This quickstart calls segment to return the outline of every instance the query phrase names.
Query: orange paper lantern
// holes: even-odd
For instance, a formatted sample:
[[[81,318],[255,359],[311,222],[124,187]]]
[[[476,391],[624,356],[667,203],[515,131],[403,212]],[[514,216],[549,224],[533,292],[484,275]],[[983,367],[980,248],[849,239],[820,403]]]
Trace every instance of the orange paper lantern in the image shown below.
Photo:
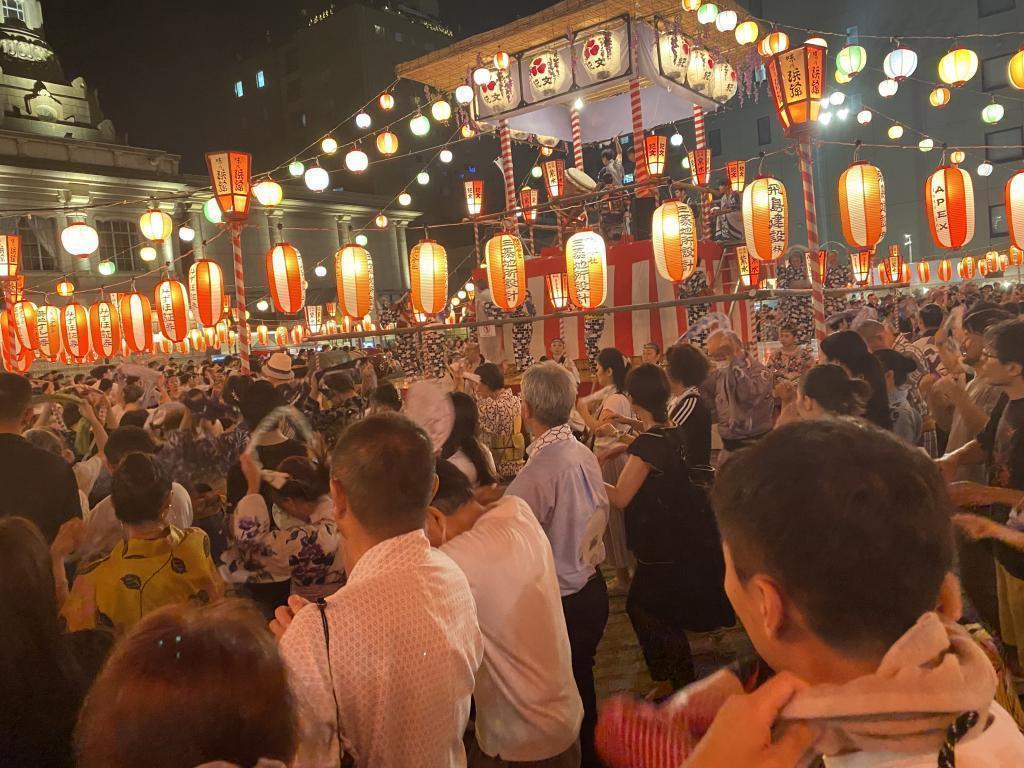
[[[902,274],[903,261],[898,244],[889,247],[889,256],[884,260],[880,266],[884,267],[889,278],[887,282],[899,282]]]
[[[38,307],[37,320],[37,336],[39,344],[38,350],[42,355],[51,360],[56,358],[62,350],[61,334],[62,318],[60,309],[47,303]]]
[[[303,329],[301,325],[297,324],[292,327],[290,334],[291,341],[293,345],[297,346],[301,344],[303,340]]]
[[[745,187],[745,175],[746,163],[743,161],[729,161],[726,165],[726,170],[732,192],[742,193]]]
[[[564,176],[564,162],[562,159],[546,160],[542,165],[543,176],[548,193],[549,198],[557,198],[562,196],[564,192],[565,181]]]
[[[698,246],[697,229],[691,208],[685,203],[670,200],[657,208],[654,213],[652,224],[652,241],[655,265],[660,276],[669,282],[679,282],[688,278],[694,273],[698,260]]]
[[[855,281],[859,284],[863,285],[867,283],[870,277],[871,261],[871,251],[862,251],[851,254],[851,266]]]
[[[974,278],[976,270],[976,263],[972,256],[965,256],[960,262],[958,266],[958,273],[962,280],[969,280]]]
[[[930,267],[928,261],[922,261],[917,264],[917,271],[919,279],[921,283],[928,283],[930,279]]]
[[[187,300],[184,285],[178,281],[167,278],[159,282],[154,291],[154,302],[162,334],[173,344],[179,342],[187,336],[188,332]]]
[[[350,317],[359,318],[369,313],[373,306],[374,298],[374,275],[372,258],[366,249],[357,245],[346,245],[335,254],[335,271],[338,302],[342,312]]]
[[[266,346],[269,341],[269,328],[264,324],[259,324],[256,329],[256,334],[258,342],[261,346]]]
[[[750,258],[748,249],[744,246],[737,246],[736,250],[738,270],[742,281],[745,287],[757,287],[760,282],[761,261]]]
[[[432,315],[441,312],[447,303],[448,277],[447,255],[445,249],[435,241],[424,239],[414,246],[410,254],[411,301],[414,311]]]
[[[223,274],[219,265],[214,261],[207,259],[199,259],[192,264],[189,270],[189,290],[193,314],[196,321],[203,326],[215,325],[223,317],[225,301]]]
[[[121,350],[121,341],[120,322],[117,311],[113,303],[103,297],[89,308],[89,324],[92,346],[98,355],[105,358],[118,354]]]
[[[688,154],[693,184],[703,186],[707,186],[710,180],[711,168],[711,149],[700,149],[698,150],[691,150]]]
[[[839,182],[839,206],[844,236],[850,245],[860,249],[874,249],[886,234],[886,212],[885,187],[882,172],[875,166],[861,161],[853,164],[842,173]]]
[[[959,166],[947,165],[941,167],[928,177],[924,191],[927,218],[933,239],[937,246],[949,250],[962,248],[973,239],[975,224],[975,215],[973,185],[970,174]]]
[[[213,188],[214,196],[225,220],[230,221],[241,221],[248,217],[250,201],[251,154],[235,151],[206,153],[207,165]]]
[[[0,358],[6,370],[15,373],[26,373],[35,359],[35,353],[30,349],[22,344],[14,327],[11,312],[0,312]]]
[[[1024,170],[1018,170],[1010,176],[1005,185],[1004,197],[1007,226],[1012,244],[1019,249],[1024,247]]]
[[[539,191],[528,186],[524,186],[520,191],[520,203],[524,220],[530,223],[536,222],[538,212],[536,207],[538,203],[539,195]]]
[[[12,280],[18,277],[21,261],[21,237],[17,235],[0,235],[0,281]]]
[[[29,300],[22,299],[14,303],[11,308],[13,328],[22,346],[34,351],[39,347],[37,323],[37,306]]]
[[[570,304],[568,277],[566,273],[548,273],[545,277],[548,298],[551,305],[554,310],[559,312],[565,310]]]
[[[603,304],[607,296],[607,260],[605,242],[601,236],[589,229],[575,233],[567,241],[565,247],[566,265],[569,284],[569,294],[571,302],[582,309],[595,309]]]
[[[296,314],[301,311],[305,300],[305,282],[302,258],[298,250],[288,243],[279,243],[266,254],[266,270],[267,280],[276,310],[285,314]]]
[[[1024,262],[1024,251],[1015,246],[1011,245],[1008,252],[1007,262],[1009,266],[1021,266]]]
[[[81,359],[88,355],[90,348],[90,335],[88,317],[88,312],[85,307],[77,303],[70,303],[61,310],[61,332],[64,348],[70,356]]]
[[[651,176],[658,176],[662,174],[664,170],[667,151],[667,140],[665,136],[657,135],[646,136],[644,142],[645,158],[648,171]]]
[[[288,337],[287,329],[283,326],[278,326],[275,332],[275,341],[278,346],[283,347],[287,345]]]
[[[515,310],[523,304],[526,298],[527,282],[523,243],[517,235],[503,233],[489,239],[485,246],[485,262],[488,282],[494,304],[506,311]]]
[[[766,61],[766,74],[778,117],[787,136],[795,128],[812,125],[817,121],[825,85],[825,47],[806,44],[797,48],[776,52]],[[764,39],[769,39],[778,33],[773,33]]]
[[[118,307],[122,333],[128,351],[132,353],[141,353],[150,351],[153,347],[152,324],[152,313],[151,304],[147,297],[135,290],[122,296]]]
[[[942,259],[938,265],[938,276],[942,281],[947,282],[952,278],[952,271],[951,264],[949,259]]]
[[[772,177],[760,176],[744,189],[742,209],[745,239],[750,255],[762,261],[774,261],[784,254],[788,238],[788,210],[786,192],[782,182]]]
[[[482,212],[484,183],[479,179],[472,179],[464,181],[464,186],[468,215],[471,216],[477,216]]]

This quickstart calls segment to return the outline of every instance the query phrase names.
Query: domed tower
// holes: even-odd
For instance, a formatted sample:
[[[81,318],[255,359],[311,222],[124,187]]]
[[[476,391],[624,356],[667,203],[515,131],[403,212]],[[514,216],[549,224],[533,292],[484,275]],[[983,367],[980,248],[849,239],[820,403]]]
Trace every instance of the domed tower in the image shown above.
[[[112,142],[115,138],[112,122],[104,119],[94,96],[80,77],[70,81],[66,80],[59,58],[46,40],[40,0],[0,0],[0,103],[2,109],[0,128],[50,136],[96,141]]]

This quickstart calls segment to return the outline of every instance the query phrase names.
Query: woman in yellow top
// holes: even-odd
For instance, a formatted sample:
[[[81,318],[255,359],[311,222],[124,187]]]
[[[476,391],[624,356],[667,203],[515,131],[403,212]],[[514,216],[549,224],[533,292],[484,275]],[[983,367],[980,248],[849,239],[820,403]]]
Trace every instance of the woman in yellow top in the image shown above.
[[[162,515],[170,503],[171,481],[166,471],[153,457],[140,453],[131,453],[124,457],[113,473],[112,496],[115,512],[124,529],[124,538],[107,556],[80,568],[62,612],[68,632],[100,627],[120,634],[152,611],[165,605],[190,601],[204,604],[222,595],[222,585],[211,557],[209,541],[205,532],[196,528],[180,529],[164,522]]]

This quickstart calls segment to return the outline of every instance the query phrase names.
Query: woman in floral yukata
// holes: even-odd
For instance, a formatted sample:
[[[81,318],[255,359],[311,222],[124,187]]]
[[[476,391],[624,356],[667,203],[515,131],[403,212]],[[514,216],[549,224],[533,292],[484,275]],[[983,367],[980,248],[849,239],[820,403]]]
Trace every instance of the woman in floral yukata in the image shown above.
[[[344,568],[340,550],[340,536],[337,530],[329,490],[329,473],[322,463],[302,457],[290,457],[282,461],[275,472],[263,472],[252,453],[244,453],[239,461],[247,483],[247,492],[234,511],[231,521],[234,544],[222,557],[221,572],[227,582],[237,584],[291,581],[291,592],[311,600],[331,594],[345,582]],[[273,511],[260,493],[261,478],[273,487]]]

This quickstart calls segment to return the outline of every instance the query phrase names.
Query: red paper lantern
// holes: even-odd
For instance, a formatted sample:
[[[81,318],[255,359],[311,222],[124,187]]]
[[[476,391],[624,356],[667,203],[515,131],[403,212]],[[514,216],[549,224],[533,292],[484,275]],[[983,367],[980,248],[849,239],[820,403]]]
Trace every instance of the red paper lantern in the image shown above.
[[[746,162],[742,161],[729,161],[726,165],[726,170],[732,192],[742,193],[745,187],[745,174]]]
[[[559,312],[565,310],[570,304],[568,277],[566,273],[548,273],[545,277],[548,298],[551,305],[554,310]]]
[[[22,346],[34,351],[39,348],[37,321],[37,306],[29,300],[22,299],[14,303],[11,308],[13,327]]]
[[[70,303],[63,308],[61,313],[62,317],[61,329],[64,348],[70,356],[81,359],[88,355],[90,348],[90,335],[88,317],[88,312],[85,307],[77,303]]]
[[[888,269],[887,263],[884,261],[878,264],[878,268],[879,280],[881,284],[888,284],[893,282]]]
[[[928,283],[930,279],[930,267],[928,261],[922,261],[917,264],[917,271],[919,279],[921,283]]]
[[[208,259],[200,259],[193,263],[189,270],[189,289],[192,310],[196,321],[203,326],[216,325],[223,317],[225,306],[224,283],[222,270],[216,262]]]
[[[1013,246],[1019,249],[1024,247],[1024,170],[1017,170],[1007,181],[1005,187],[1005,207],[1007,226]]]
[[[867,283],[870,277],[871,259],[871,251],[862,251],[851,254],[851,266],[855,281],[859,284],[863,285]]]
[[[973,239],[975,224],[975,214],[973,185],[970,174],[959,166],[948,165],[941,167],[928,177],[924,188],[926,212],[932,237],[937,246],[949,250],[954,250],[962,248]]]
[[[969,280],[974,278],[976,270],[976,264],[974,258],[970,256],[965,256],[960,262],[958,266],[958,273],[961,279]]]
[[[1015,246],[1011,245],[1008,250],[1007,262],[1008,266],[1021,266],[1024,262],[1024,251]]]
[[[761,261],[750,258],[748,250],[746,246],[737,246],[736,250],[738,270],[742,281],[745,287],[757,287],[760,282]]]
[[[121,350],[121,341],[120,322],[117,311],[113,303],[102,298],[90,307],[89,314],[89,323],[92,346],[98,355],[106,358],[118,354]]]
[[[207,152],[206,158],[215,198],[225,220],[230,221],[241,221],[248,218],[250,199],[251,154],[237,151]]]
[[[155,304],[161,332],[172,344],[179,342],[187,336],[188,332],[187,300],[184,285],[178,281],[169,278],[161,281],[157,284],[154,294]]]
[[[524,220],[530,223],[536,222],[538,212],[536,207],[538,203],[539,195],[539,191],[528,186],[524,186],[520,191],[520,205],[522,209]]]
[[[660,176],[664,171],[667,149],[667,140],[665,136],[659,135],[651,135],[644,138],[644,145],[645,157],[648,173],[652,176]]]
[[[691,150],[688,155],[693,184],[701,186],[707,186],[710,180],[711,170],[711,149],[699,149],[697,150]]]
[[[38,307],[37,320],[37,336],[39,344],[38,351],[48,359],[56,359],[62,349],[61,334],[62,319],[60,309],[47,303]]]
[[[303,340],[303,327],[299,324],[297,324],[292,327],[290,334],[291,341],[293,345],[297,346],[301,344]]]
[[[278,326],[275,332],[275,341],[278,346],[283,347],[287,345],[288,337],[287,329],[283,326]]]
[[[468,214],[471,217],[479,215],[482,211],[484,185],[482,180],[478,179],[472,179],[464,181],[464,188]]]
[[[129,353],[142,353],[151,351],[153,347],[152,324],[152,313],[151,304],[147,297],[135,290],[122,296],[119,305],[119,313],[124,341]]]
[[[802,47],[780,51],[766,61],[766,72],[770,90],[779,120],[787,137],[793,129],[812,125],[817,121],[826,81],[825,62],[826,49],[822,46],[806,44]],[[779,33],[772,33],[767,39]]]
[[[903,260],[898,245],[891,245],[889,249],[889,256],[881,264],[886,270],[888,278],[887,282],[899,282],[902,275]]]
[[[305,283],[303,262],[299,251],[288,243],[279,243],[266,253],[266,270],[267,280],[276,310],[285,314],[296,314],[301,311],[305,301]]]
[[[493,303],[505,311],[515,310],[524,303],[526,298],[527,282],[523,243],[518,236],[504,232],[488,240],[485,246],[485,260],[488,283],[490,287]]]
[[[952,278],[952,271],[951,264],[949,259],[944,259],[939,262],[938,269],[938,276],[942,281],[947,282]]]
[[[564,160],[559,159],[545,161],[542,165],[543,176],[548,193],[549,198],[557,198],[562,196],[564,192],[565,181],[564,176]]]
[[[351,317],[360,318],[369,313],[373,307],[374,295],[374,275],[372,258],[366,249],[357,245],[346,245],[335,254],[335,271],[338,300],[342,312]]]
[[[13,322],[10,313],[5,311],[0,314],[0,358],[6,370],[17,373],[24,373],[28,371],[35,357],[33,351],[21,343],[13,326]]]

